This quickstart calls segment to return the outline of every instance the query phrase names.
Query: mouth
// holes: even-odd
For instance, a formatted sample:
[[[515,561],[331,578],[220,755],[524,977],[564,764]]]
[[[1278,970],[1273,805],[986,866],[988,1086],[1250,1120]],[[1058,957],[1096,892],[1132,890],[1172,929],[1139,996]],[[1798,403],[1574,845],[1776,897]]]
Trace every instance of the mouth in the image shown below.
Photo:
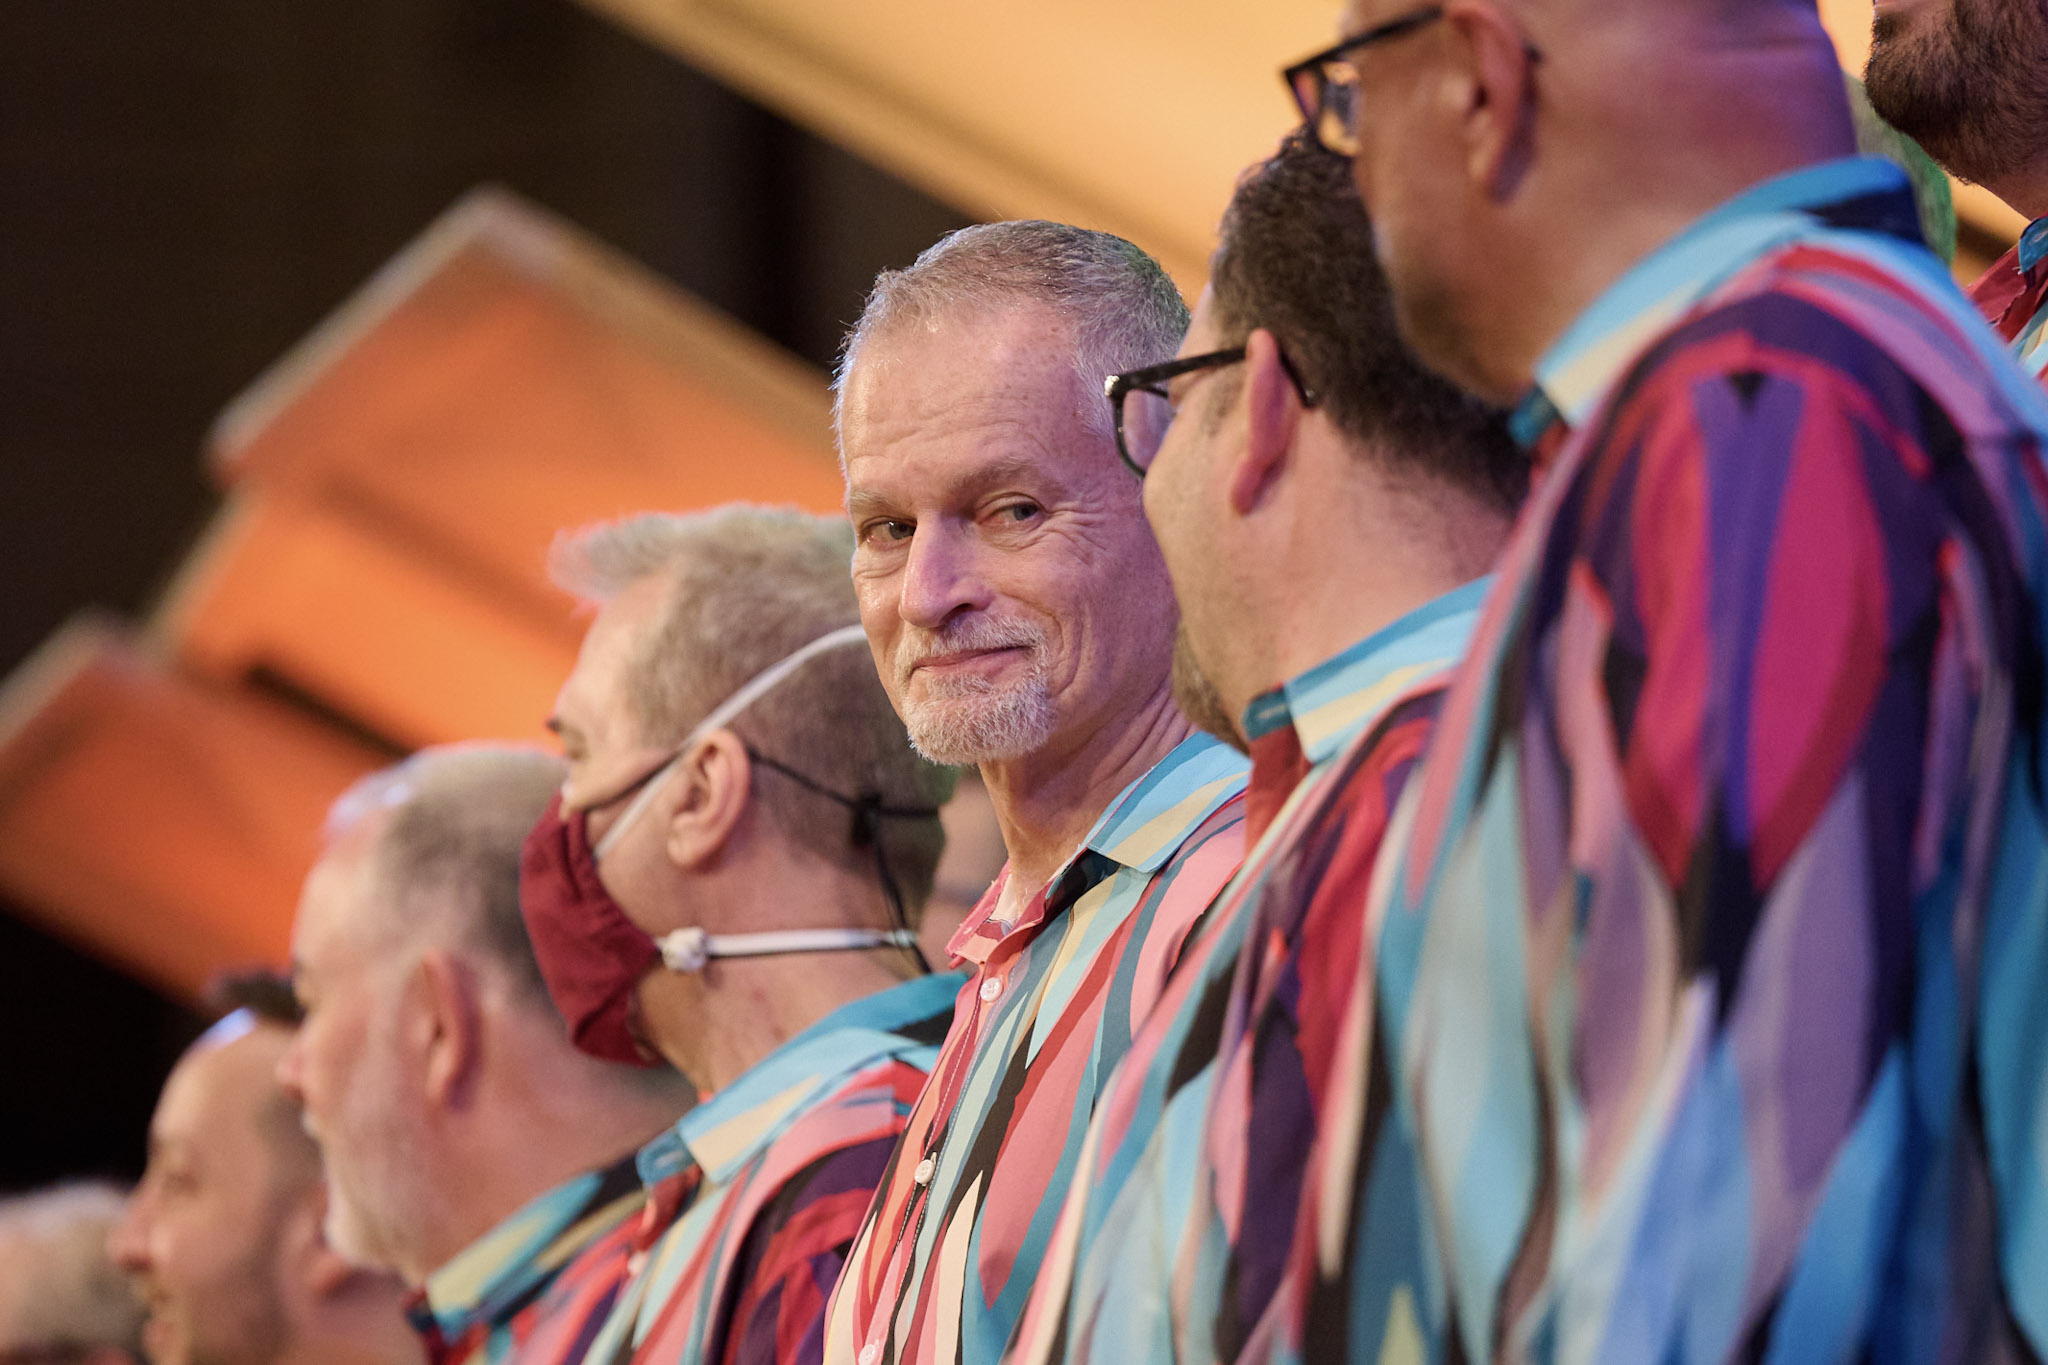
[[[161,1363],[167,1360],[174,1333],[174,1329],[160,1302],[152,1300],[146,1304],[148,1314],[142,1327],[141,1338],[144,1353],[148,1360]]]
[[[940,655],[927,656],[912,665],[911,673],[928,670],[940,672],[959,671],[970,671],[994,661],[1001,660],[1023,652],[1027,647],[1020,645],[962,650]]]

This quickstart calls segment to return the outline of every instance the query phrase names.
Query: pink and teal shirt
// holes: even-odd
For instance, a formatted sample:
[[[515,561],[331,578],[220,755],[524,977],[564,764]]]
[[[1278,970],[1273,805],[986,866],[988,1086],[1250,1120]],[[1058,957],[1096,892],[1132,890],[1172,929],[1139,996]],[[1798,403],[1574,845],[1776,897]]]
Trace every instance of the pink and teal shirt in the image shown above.
[[[992,1365],[1001,1355],[1039,1272],[1100,1091],[1158,1000],[1194,923],[1238,868],[1243,852],[1244,758],[1206,735],[1185,741],[1111,803],[1073,857],[1009,924],[995,917],[1007,872],[957,931],[950,950],[975,968],[958,998],[953,1027],[869,1213],[829,1312],[826,1358],[836,1365]]]
[[[959,974],[920,978],[841,1007],[783,1045],[697,1107],[638,1154],[638,1174],[647,1191],[646,1209],[633,1229],[631,1276],[587,1354],[590,1365],[810,1365],[819,1360],[825,1303],[949,1023]]]

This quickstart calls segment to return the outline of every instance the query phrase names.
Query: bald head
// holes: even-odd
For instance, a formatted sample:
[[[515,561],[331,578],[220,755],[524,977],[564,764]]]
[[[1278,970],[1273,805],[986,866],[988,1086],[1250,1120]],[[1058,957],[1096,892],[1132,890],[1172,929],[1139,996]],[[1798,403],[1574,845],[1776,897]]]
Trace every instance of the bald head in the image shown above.
[[[1402,333],[1421,360],[1468,390],[1501,404],[1514,403],[1532,380],[1537,360],[1579,315],[1636,263],[1719,205],[1764,180],[1856,150],[1839,62],[1811,0],[1448,0],[1422,22],[1390,30],[1384,40],[1348,49],[1321,69],[1329,87],[1360,90],[1372,114],[1354,129],[1353,170],[1393,292]],[[1410,0],[1349,0],[1342,29],[1355,36],[1419,12]]]

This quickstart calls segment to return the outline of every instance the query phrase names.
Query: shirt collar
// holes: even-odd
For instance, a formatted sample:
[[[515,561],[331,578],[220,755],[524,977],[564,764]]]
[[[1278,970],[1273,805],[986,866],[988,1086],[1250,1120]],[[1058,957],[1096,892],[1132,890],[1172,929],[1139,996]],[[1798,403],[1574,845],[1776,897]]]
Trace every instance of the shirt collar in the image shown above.
[[[1329,763],[1408,691],[1453,667],[1467,648],[1490,577],[1482,577],[1422,605],[1329,659],[1251,701],[1242,720],[1247,739],[1255,741],[1289,723],[1295,728],[1302,752],[1311,764]]]
[[[642,1196],[632,1156],[606,1168],[576,1176],[533,1199],[426,1278],[419,1306],[445,1338],[452,1339],[479,1322],[494,1326],[516,1313],[536,1290],[600,1235],[617,1224]]]
[[[1076,852],[1051,878],[1045,889],[1011,926],[994,920],[1009,873],[1007,864],[980,902],[962,922],[947,947],[953,957],[979,965],[987,963],[995,945],[1016,932],[1041,924],[1051,909],[1068,904],[1119,866],[1148,874],[1162,868],[1196,828],[1243,790],[1250,765],[1243,754],[1205,733],[1197,733],[1182,742],[1148,772],[1125,788],[1109,805]]]
[[[1806,167],[1757,184],[1721,205],[1630,269],[1568,328],[1537,364],[1533,384],[1510,419],[1513,436],[1530,449],[1557,420],[1575,428],[1586,422],[1616,377],[1657,336],[1744,265],[1778,245],[1813,231],[1817,222],[1830,226],[1880,231],[1917,243],[1922,240],[1909,180],[1896,164],[1877,158],[1847,158]]]
[[[2048,218],[2041,218],[2031,223],[2021,235],[2017,248],[2017,267],[2023,272],[2030,272],[2048,256]]]
[[[927,975],[844,1005],[773,1051],[725,1088],[704,1099],[674,1126],[641,1149],[638,1158],[639,1178],[650,1186],[698,1164],[709,1183],[726,1182],[785,1131],[795,1118],[849,1076],[890,1057],[935,1052],[938,1037],[926,1037],[915,1027],[937,1016],[948,1017],[963,977],[955,973]]]

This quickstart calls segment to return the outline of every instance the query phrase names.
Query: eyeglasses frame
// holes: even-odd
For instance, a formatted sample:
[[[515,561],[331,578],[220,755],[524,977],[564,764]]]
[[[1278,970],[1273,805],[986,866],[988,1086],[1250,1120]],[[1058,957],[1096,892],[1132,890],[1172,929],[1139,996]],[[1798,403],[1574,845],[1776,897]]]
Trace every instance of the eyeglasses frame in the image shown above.
[[[1305,125],[1320,146],[1333,154],[1347,157],[1356,154],[1328,146],[1321,134],[1321,117],[1330,84],[1325,70],[1330,64],[1347,58],[1361,49],[1411,33],[1444,17],[1446,10],[1444,4],[1429,4],[1348,37],[1285,68],[1281,75],[1303,117]],[[1304,93],[1305,80],[1313,91],[1313,100]]]
[[[1247,346],[1240,346],[1184,357],[1107,376],[1104,382],[1104,394],[1111,407],[1116,449],[1122,463],[1142,481],[1150,465],[1141,466],[1130,454],[1124,428],[1124,400],[1131,392],[1145,392],[1172,402],[1164,386],[1167,382],[1184,374],[1241,363],[1247,357]],[[1280,365],[1297,391],[1305,408],[1314,408],[1321,402],[1320,395],[1304,382],[1283,348],[1279,352]]]

